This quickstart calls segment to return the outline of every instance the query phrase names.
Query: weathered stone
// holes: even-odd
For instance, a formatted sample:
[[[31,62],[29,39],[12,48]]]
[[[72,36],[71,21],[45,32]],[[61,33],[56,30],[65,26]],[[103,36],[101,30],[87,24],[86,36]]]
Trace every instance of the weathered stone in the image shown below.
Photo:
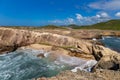
[[[95,71],[97,69],[102,69],[115,70],[119,70],[120,68],[120,54],[113,54],[115,55],[110,55],[102,57],[98,63],[94,66],[93,71]]]
[[[49,31],[45,31],[41,32],[40,30],[38,31],[22,30],[7,28],[0,28],[0,53],[9,52],[16,50],[19,47],[25,46],[26,47],[36,49],[41,49],[51,51],[53,51],[53,55],[54,53],[54,52],[58,54],[53,56],[55,57],[60,54],[63,53],[68,54],[72,56],[81,57],[88,59],[88,58],[92,59],[96,58],[95,59],[99,61],[98,64],[92,69],[96,72],[92,73],[90,73],[82,71],[77,72],[79,73],[74,73],[69,71],[63,72],[60,74],[54,77],[50,78],[41,78],[36,80],[119,80],[120,78],[120,73],[119,71],[101,70],[99,69],[104,69],[119,70],[120,68],[120,55],[117,55],[118,53],[102,46],[97,44],[91,43],[88,41],[87,40],[89,39],[96,38],[100,38],[102,34],[103,35],[106,36],[110,35],[114,36],[113,35],[119,36],[120,35],[120,31],[113,33],[113,31],[109,31],[93,30],[82,30],[64,31],[59,30],[53,31],[55,30]],[[37,56],[44,57],[43,55],[39,55]],[[38,45],[41,44],[43,45]],[[88,39],[86,40],[84,39]],[[65,33],[62,33],[63,32]]]
[[[42,32],[42,33],[36,31],[24,30],[15,29],[7,28],[0,28],[0,53],[2,53],[8,51],[13,51],[17,49],[18,47],[25,46],[32,44],[40,44],[60,47],[68,49],[69,48],[75,49],[72,51],[73,50],[69,50],[71,51],[70,55],[75,55],[77,57],[85,57],[86,55],[86,58],[91,58],[95,57],[96,60],[100,60],[101,57],[107,55],[115,54],[118,53],[102,46],[93,44],[85,40],[73,38],[74,37],[65,36],[57,34],[50,33],[46,32]],[[55,49],[54,47],[53,49]]]
[[[92,52],[94,56],[96,59],[97,60],[99,61],[103,56],[113,55],[114,54],[118,54],[118,53],[108,48],[102,47],[104,46],[97,45],[93,45],[92,48]]]
[[[74,73],[70,71],[66,71],[61,73],[54,77],[48,78],[45,79],[50,80],[119,80],[120,78],[119,74],[120,76],[120,72],[119,71],[105,70],[98,70],[97,68],[96,72],[92,73],[81,71],[77,71],[79,72]],[[40,78],[37,80],[42,80]]]

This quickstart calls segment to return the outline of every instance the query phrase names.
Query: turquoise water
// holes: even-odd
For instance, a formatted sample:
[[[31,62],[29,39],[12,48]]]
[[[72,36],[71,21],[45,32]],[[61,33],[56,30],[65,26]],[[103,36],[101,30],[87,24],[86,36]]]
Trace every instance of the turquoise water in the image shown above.
[[[118,37],[103,37],[103,39],[101,40],[105,45],[105,46],[114,50],[118,52],[120,52],[120,38]]]
[[[89,61],[80,59],[79,58],[64,56],[59,56],[54,59],[50,58],[50,57],[49,53],[47,53],[43,51],[27,49],[25,50],[17,50],[17,51],[6,54],[0,55],[0,80],[30,80],[34,78],[41,77],[50,77],[56,75],[60,72],[66,70],[71,70],[75,72],[77,68],[80,69],[85,70],[89,70],[90,68],[96,64],[96,61],[92,60]],[[44,54],[47,56],[44,58],[39,58],[35,56],[38,54]],[[75,69],[73,68],[78,67]]]
[[[62,64],[57,65],[53,62],[52,62],[47,58],[42,58],[44,59],[36,58],[38,57],[32,55],[28,53],[28,49],[27,51],[18,51],[10,53],[6,55],[1,55],[0,58],[0,80],[28,80],[36,77],[40,77],[42,76],[46,77],[50,77],[55,75],[61,71],[65,69],[69,69],[68,67]]]

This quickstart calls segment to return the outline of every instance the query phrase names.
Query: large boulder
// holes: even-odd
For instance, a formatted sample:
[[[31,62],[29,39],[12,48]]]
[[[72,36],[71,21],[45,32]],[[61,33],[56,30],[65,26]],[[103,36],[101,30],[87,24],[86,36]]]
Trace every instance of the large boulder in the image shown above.
[[[119,70],[120,68],[120,54],[113,54],[115,55],[110,55],[102,57],[98,63],[94,66],[93,71],[95,71],[97,69],[102,69],[115,70]]]
[[[103,56],[107,56],[117,54],[119,53],[103,46],[99,45],[93,45],[92,48],[92,53],[97,61],[99,61]]]

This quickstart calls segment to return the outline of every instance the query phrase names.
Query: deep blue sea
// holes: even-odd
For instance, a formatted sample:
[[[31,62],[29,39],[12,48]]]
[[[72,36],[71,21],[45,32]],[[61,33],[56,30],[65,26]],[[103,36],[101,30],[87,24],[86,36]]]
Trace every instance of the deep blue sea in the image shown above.
[[[102,41],[105,45],[105,46],[114,50],[118,52],[120,52],[120,37],[113,37],[107,36],[109,37],[104,37],[99,41]]]

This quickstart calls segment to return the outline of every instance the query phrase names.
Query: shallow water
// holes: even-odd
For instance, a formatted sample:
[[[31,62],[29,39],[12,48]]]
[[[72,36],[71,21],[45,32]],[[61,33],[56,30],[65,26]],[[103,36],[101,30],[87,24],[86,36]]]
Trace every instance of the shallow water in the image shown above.
[[[114,50],[118,52],[120,52],[120,38],[118,37],[111,37],[107,36],[109,37],[102,37],[104,38],[99,41],[102,41],[105,45],[105,46]]]
[[[32,78],[43,77],[49,77],[53,76],[57,74],[61,71],[65,70],[69,70],[73,69],[72,71],[76,72],[75,71],[74,67],[79,67],[79,69],[86,70],[87,70],[96,64],[96,61],[91,61],[83,60],[78,58],[65,56],[59,56],[54,60],[52,60],[48,57],[50,57],[49,53],[47,53],[43,51],[37,50],[27,49],[25,50],[17,50],[17,51],[2,55],[0,55],[0,80],[31,80]],[[35,56],[38,54],[43,54],[48,55],[44,58],[39,58]]]

